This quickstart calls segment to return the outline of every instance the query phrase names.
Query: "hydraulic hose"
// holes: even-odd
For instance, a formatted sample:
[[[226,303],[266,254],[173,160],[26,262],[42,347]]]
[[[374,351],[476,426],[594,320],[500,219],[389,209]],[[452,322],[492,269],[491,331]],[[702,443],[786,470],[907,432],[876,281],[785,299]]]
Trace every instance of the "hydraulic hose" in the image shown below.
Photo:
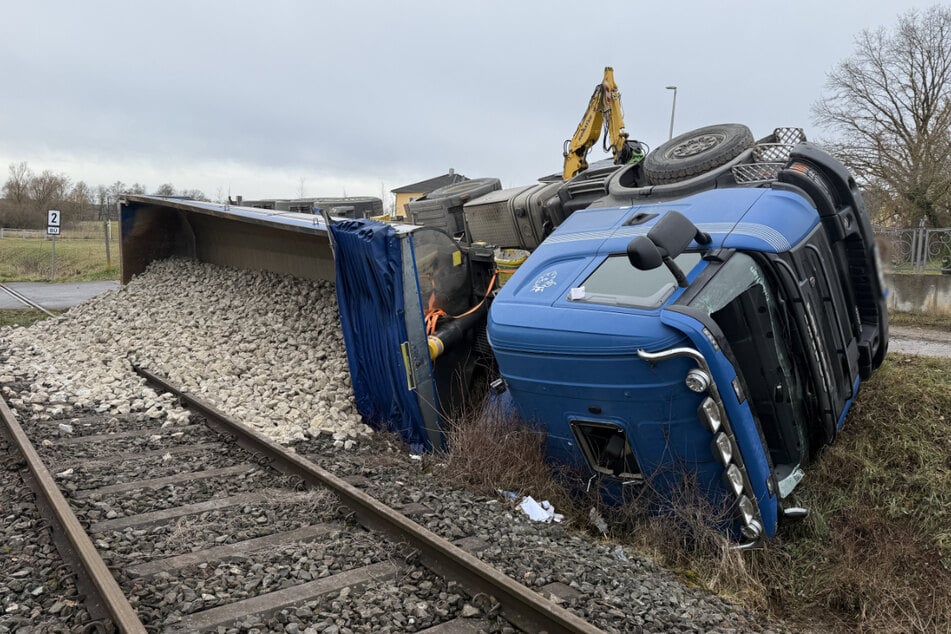
[[[431,360],[435,360],[447,349],[454,345],[463,338],[465,332],[478,323],[484,315],[487,309],[488,303],[483,301],[476,309],[461,316],[445,322],[432,334],[428,336],[428,343]]]

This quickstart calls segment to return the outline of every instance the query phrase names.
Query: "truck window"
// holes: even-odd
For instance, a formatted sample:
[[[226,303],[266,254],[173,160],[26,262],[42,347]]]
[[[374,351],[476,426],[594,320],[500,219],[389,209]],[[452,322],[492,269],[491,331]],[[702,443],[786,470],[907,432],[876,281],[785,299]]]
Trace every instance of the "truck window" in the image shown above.
[[[608,257],[583,283],[585,290],[585,301],[593,303],[648,308],[656,308],[662,305],[677,287],[676,279],[665,266],[650,270],[640,270],[633,268],[625,254],[616,254]],[[701,254],[686,252],[673,259],[686,275],[701,261]]]
[[[737,362],[737,373],[743,377],[748,393],[747,398],[754,415],[759,420],[779,481],[793,473],[808,457],[809,389],[803,378],[802,363],[795,351],[795,335],[777,299],[777,290],[752,258],[742,253],[736,253],[721,265],[709,282],[689,304],[707,314],[721,330]]]

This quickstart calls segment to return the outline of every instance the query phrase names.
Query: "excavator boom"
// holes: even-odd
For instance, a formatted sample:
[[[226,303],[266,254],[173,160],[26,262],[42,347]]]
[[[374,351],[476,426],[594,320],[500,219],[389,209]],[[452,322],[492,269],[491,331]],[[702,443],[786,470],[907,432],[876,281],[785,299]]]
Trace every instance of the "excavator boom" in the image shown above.
[[[602,86],[602,109],[604,113],[606,139],[611,142],[609,148],[618,163],[617,158],[624,147],[629,135],[624,128],[624,119],[621,104],[620,93],[614,80],[613,69],[606,66]]]
[[[603,115],[601,105],[603,100],[604,84],[599,84],[595,88],[587,108],[572,138],[566,142],[566,148],[564,152],[564,162],[563,179],[567,180],[586,169],[588,165],[586,155],[588,151],[600,137],[603,123]]]
[[[628,141],[629,136],[625,129],[619,91],[615,82],[612,67],[605,67],[603,79],[595,88],[586,110],[572,138],[565,142],[563,179],[568,180],[588,168],[586,155],[600,136],[602,125],[605,130],[605,149],[612,152],[615,164],[622,164],[643,156],[640,145]]]

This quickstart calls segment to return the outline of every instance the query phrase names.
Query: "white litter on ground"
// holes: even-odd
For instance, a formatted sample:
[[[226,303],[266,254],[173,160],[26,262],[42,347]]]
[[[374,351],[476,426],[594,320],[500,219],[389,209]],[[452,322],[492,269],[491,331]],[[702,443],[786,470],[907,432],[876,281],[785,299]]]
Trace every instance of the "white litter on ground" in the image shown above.
[[[521,509],[532,521],[541,522],[563,522],[564,516],[555,512],[554,508],[549,501],[546,500],[539,503],[530,496],[525,496],[518,505]]]

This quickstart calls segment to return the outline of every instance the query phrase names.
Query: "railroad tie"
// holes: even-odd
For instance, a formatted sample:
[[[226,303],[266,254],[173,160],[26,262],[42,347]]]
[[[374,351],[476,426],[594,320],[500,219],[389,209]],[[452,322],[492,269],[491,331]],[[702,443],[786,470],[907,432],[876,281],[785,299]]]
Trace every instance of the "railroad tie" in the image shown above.
[[[400,569],[395,564],[388,562],[379,562],[306,583],[221,606],[208,609],[185,616],[181,621],[171,626],[169,632],[190,632],[205,631],[230,624],[253,615],[265,618],[282,609],[312,601],[326,595],[339,592],[345,588],[358,589],[369,583],[388,580],[394,577]]]
[[[284,532],[187,553],[180,555],[151,561],[126,568],[126,572],[133,576],[142,577],[154,575],[163,572],[173,572],[199,563],[219,561],[246,557],[250,553],[294,543],[311,542],[336,531],[345,530],[345,526],[330,524],[316,524]]]

